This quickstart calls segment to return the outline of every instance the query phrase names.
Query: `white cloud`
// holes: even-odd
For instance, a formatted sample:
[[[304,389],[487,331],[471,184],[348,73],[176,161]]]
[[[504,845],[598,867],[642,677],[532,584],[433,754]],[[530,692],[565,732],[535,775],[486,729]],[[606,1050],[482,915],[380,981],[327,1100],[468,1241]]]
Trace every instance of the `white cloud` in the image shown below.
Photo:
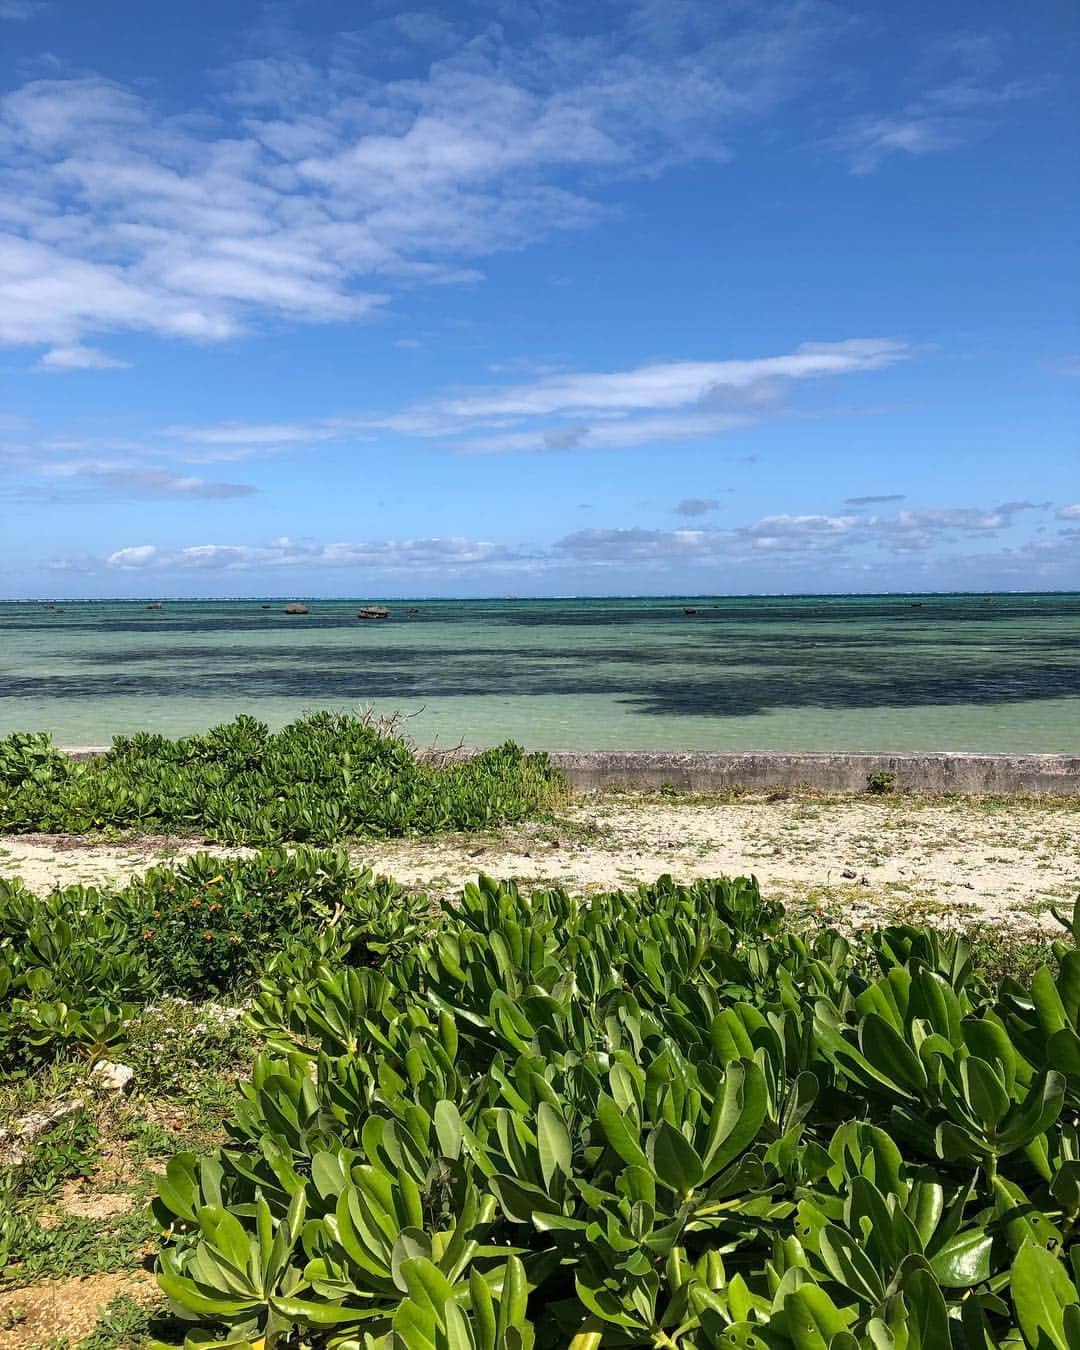
[[[392,540],[314,544],[294,541],[286,537],[258,546],[235,544],[201,544],[173,550],[147,545],[121,548],[100,561],[108,568],[127,570],[187,571],[192,570],[242,570],[291,567],[365,568],[391,572],[429,572],[451,574],[480,567],[529,561],[497,543],[454,537],[416,540]]]
[[[43,355],[37,364],[37,369],[54,372],[76,370],[122,369],[127,367],[127,363],[112,357],[94,346],[77,346],[55,347]]]
[[[795,566],[800,558],[849,555],[856,550],[885,551],[893,555],[921,554],[958,539],[988,535],[1006,528],[1016,514],[1033,507],[1028,503],[1006,503],[994,509],[966,508],[929,509],[886,515],[775,514],[729,529],[681,529],[672,531],[636,528],[588,529],[572,533],[554,544],[554,552],[579,562],[600,567],[622,566],[630,563],[665,569],[688,563],[704,565],[723,562],[758,563],[773,558],[781,568]]]
[[[455,434],[450,428],[429,430],[421,434],[440,436],[460,451],[470,454],[619,449],[652,444],[705,439],[749,425],[753,419],[734,415],[699,414],[695,415],[622,416],[590,423],[576,421],[527,430],[454,438]],[[459,425],[455,433],[460,437],[462,429]]]
[[[457,392],[383,416],[334,416],[305,421],[247,422],[233,419],[209,424],[173,424],[143,442],[126,437],[23,437],[0,443],[0,468],[23,481],[4,495],[21,500],[77,501],[92,496],[114,499],[162,498],[216,500],[254,493],[254,485],[203,478],[191,472],[192,465],[244,461],[335,443],[336,453],[392,437],[438,439],[449,450],[470,454],[612,450],[714,438],[773,414],[822,416],[820,407],[807,414],[793,396],[806,383],[877,372],[909,359],[913,349],[896,339],[866,338],[802,344],[789,353],[743,359],[656,362],[608,372],[541,369],[531,381],[493,384]],[[773,386],[780,379],[792,391],[790,403],[767,402],[758,413],[725,411],[721,391]],[[82,346],[48,353],[57,368],[93,368],[100,364],[96,350]],[[916,538],[917,530],[897,525],[906,538]],[[678,511],[691,515],[695,498]]]
[[[851,339],[833,343],[803,343],[792,353],[774,357],[706,362],[681,361],[652,364],[621,372],[557,374],[528,385],[485,390],[442,401],[435,409],[447,417],[469,419],[573,413],[604,413],[668,409],[706,402],[716,390],[748,388],[763,380],[781,377],[790,381],[883,368],[909,356],[907,345],[891,339]]]
[[[405,436],[440,438],[471,454],[587,449],[609,449],[710,437],[747,425],[779,407],[774,391],[778,380],[793,388],[803,381],[866,373],[888,367],[911,357],[911,347],[895,339],[873,338],[802,344],[792,352],[778,356],[716,361],[668,361],[612,372],[557,371],[525,384],[486,386],[414,406],[382,418],[355,421],[358,428],[393,432]],[[727,391],[751,391],[767,386],[771,396],[756,410],[731,411],[725,407]]]
[[[840,553],[856,540],[854,519],[848,518],[780,515],[766,518],[732,529],[680,529],[672,531],[636,528],[579,530],[565,537],[553,547],[556,554],[596,567],[619,567],[633,564],[664,571],[688,565],[699,566],[752,563],[783,567],[794,566],[798,559],[815,555]]]
[[[990,536],[1006,528],[1030,504],[1008,503],[990,510],[973,507],[927,509],[886,516],[775,513],[731,528],[594,528],[575,531],[544,549],[521,549],[499,542],[455,536],[423,539],[349,541],[325,543],[281,537],[261,544],[205,543],[175,549],[147,544],[123,547],[98,560],[60,559],[53,566],[170,572],[336,568],[406,574],[459,575],[485,571],[537,573],[577,565],[600,570],[632,566],[658,572],[724,564],[753,565],[796,576],[802,562],[820,559],[842,562],[879,554],[924,555],[959,542]],[[1042,545],[1045,552],[1061,551],[1060,539]]]
[[[109,555],[105,560],[107,566],[122,568],[143,566],[151,561],[157,553],[156,547],[152,545],[142,545],[122,548]]]
[[[789,410],[772,395],[755,410],[731,411],[725,407],[725,391],[751,391],[763,385],[774,391],[778,380],[793,391],[803,382],[869,373],[903,362],[914,354],[910,345],[895,339],[877,338],[805,343],[785,355],[737,360],[662,362],[619,371],[545,373],[530,383],[473,388],[381,416],[340,416],[280,424],[227,422],[205,425],[172,425],[162,434],[190,445],[206,447],[205,458],[220,458],[228,450],[237,457],[319,442],[393,435],[405,438],[438,439],[469,455],[626,448],[657,443],[706,439],[752,424],[764,416]]]
[[[682,529],[677,532],[636,528],[612,529],[594,528],[573,532],[554,544],[554,553],[592,566],[605,567],[629,563],[644,564],[659,564],[665,568],[689,561],[709,561],[728,551],[729,534],[718,531]]]
[[[225,340],[269,318],[323,322],[355,321],[373,313],[397,284],[468,283],[481,275],[472,264],[489,254],[592,225],[606,213],[595,197],[596,177],[656,172],[671,162],[724,155],[723,138],[741,123],[765,115],[799,88],[821,43],[842,24],[825,0],[803,0],[702,17],[692,33],[642,24],[632,8],[589,35],[559,36],[549,24],[533,26],[532,37],[510,42],[510,26],[489,25],[456,35],[450,56],[438,56],[450,30],[422,15],[398,15],[395,40],[437,53],[422,77],[389,80],[367,66],[386,25],[341,36],[320,68],[288,50],[222,71],[219,97],[171,115],[140,94],[99,77],[34,80],[0,100],[0,342],[76,346],[93,333],[132,330],[202,341]],[[28,15],[31,0],[0,0],[9,18]]]
[[[1080,503],[1063,506],[1056,511],[1056,518],[1062,520],[1080,520]]]
[[[782,514],[766,517],[734,532],[738,538],[750,542],[754,548],[800,551],[832,546],[850,537],[860,524],[859,518],[851,516],[801,515]]]
[[[75,346],[83,333],[122,329],[151,331],[167,336],[204,340],[226,338],[240,331],[239,323],[220,306],[198,305],[189,297],[166,293],[155,281],[142,279],[134,269],[74,257],[56,245],[23,238],[0,228],[0,343],[21,344],[45,342]]]
[[[336,452],[396,437],[440,440],[447,449],[468,454],[613,450],[713,438],[778,413],[804,415],[793,398],[790,406],[770,401],[755,413],[726,411],[718,391],[752,389],[781,380],[794,392],[805,383],[876,372],[908,359],[912,350],[899,340],[878,338],[802,344],[789,353],[744,359],[654,362],[619,371],[579,372],[542,367],[529,382],[497,383],[457,392],[383,416],[340,415],[303,421],[266,422],[231,419],[207,424],[172,424],[142,442],[128,437],[21,437],[0,443],[0,468],[25,480],[9,497],[72,500],[72,493],[43,492],[40,479],[71,479],[71,485],[115,497],[166,496],[212,499],[244,495],[256,489],[246,484],[208,480],[191,474],[192,465],[247,461],[334,443]],[[97,348],[77,345],[52,349],[40,363],[47,370],[100,369],[112,360]]]

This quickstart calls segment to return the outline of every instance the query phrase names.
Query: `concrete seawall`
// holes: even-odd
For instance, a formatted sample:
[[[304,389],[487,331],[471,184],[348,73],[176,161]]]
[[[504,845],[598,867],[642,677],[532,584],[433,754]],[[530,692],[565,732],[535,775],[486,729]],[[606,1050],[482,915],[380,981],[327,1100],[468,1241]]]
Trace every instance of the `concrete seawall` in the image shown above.
[[[1080,794],[1080,756],[991,754],[947,752],[858,753],[854,752],[620,751],[552,751],[549,756],[575,789],[586,790],[618,786],[630,789],[655,789],[667,783],[684,790],[706,791],[732,788],[765,789],[808,787],[831,791],[864,791],[872,774],[891,774],[898,789],[932,792],[954,792],[967,795],[1023,793],[1042,794]],[[72,759],[83,760],[103,754],[105,747],[79,747],[65,751]]]
[[[834,791],[864,791],[871,775],[892,774],[897,789],[968,794],[1003,793],[1080,793],[1080,756],[947,753],[762,752],[568,751],[550,755],[575,787],[582,789],[619,785],[652,789],[668,782],[679,788],[695,790],[721,789],[741,786],[750,789],[809,787]]]

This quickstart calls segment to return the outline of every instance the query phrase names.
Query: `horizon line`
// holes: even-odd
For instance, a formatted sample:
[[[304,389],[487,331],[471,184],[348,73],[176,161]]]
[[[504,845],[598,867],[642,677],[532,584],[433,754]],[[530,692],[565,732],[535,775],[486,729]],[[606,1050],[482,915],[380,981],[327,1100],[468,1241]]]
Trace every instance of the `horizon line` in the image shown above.
[[[1053,588],[1042,590],[1027,588],[1004,589],[934,589],[787,591],[705,592],[678,591],[648,592],[555,593],[540,595],[494,594],[475,596],[451,595],[395,594],[368,592],[351,595],[323,595],[294,593],[252,593],[216,596],[210,595],[149,593],[136,596],[77,596],[56,594],[0,598],[0,605],[49,604],[96,604],[298,602],[333,604],[370,603],[372,596],[395,603],[420,601],[426,603],[531,603],[586,600],[677,600],[796,599],[925,596],[1080,596],[1080,588]]]

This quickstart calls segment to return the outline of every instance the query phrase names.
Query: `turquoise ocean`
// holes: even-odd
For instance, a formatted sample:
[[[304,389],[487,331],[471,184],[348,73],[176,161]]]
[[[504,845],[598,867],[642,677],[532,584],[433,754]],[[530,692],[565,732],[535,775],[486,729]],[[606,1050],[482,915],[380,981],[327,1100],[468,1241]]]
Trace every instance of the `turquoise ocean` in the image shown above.
[[[389,619],[358,620],[359,600],[307,600],[311,613],[293,618],[281,612],[287,600],[171,601],[149,610],[145,601],[0,603],[0,731],[45,729],[65,746],[106,743],[113,735],[149,728],[176,736],[246,713],[277,725],[316,708],[410,713],[409,733],[418,743],[487,745],[511,738],[531,748],[824,749],[1080,752],[1080,594],[1005,594],[606,599],[389,601]]]

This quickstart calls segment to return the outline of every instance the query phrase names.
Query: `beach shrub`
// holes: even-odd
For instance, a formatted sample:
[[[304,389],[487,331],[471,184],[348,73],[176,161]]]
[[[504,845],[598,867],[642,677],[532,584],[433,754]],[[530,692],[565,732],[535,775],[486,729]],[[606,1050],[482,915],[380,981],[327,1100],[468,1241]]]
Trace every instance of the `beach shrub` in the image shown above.
[[[561,793],[561,780],[545,755],[527,755],[511,742],[449,765],[425,760],[403,738],[385,733],[364,718],[318,712],[276,731],[246,715],[203,734],[174,740],[148,733],[116,738],[108,754],[74,764],[41,735],[17,734],[0,739],[0,830],[85,833],[109,828],[192,835],[229,843],[267,844],[288,841],[334,844],[349,836],[381,837],[459,829],[475,830],[517,821],[554,803]]]
[[[401,889],[385,878],[375,879],[368,869],[352,869],[346,852],[267,849],[248,859],[225,859],[197,853],[176,869],[158,868],[133,881],[118,902],[129,909],[131,929],[158,989],[199,998],[230,993],[253,982],[271,956],[300,934],[306,940],[329,926],[341,924],[344,941],[357,942],[358,926],[370,910],[403,903]]]
[[[558,889],[531,894],[483,878],[411,942],[395,943],[391,925],[381,966],[357,966],[346,943],[293,941],[270,965],[248,1017],[266,1043],[229,1128],[232,1142],[212,1156],[175,1155],[160,1182],[154,1211],[167,1237],[157,1276],[176,1311],[194,1324],[190,1342],[380,1350],[497,1346],[879,1350],[1013,1345],[1063,1350],[1080,1344],[1080,950],[1064,940],[1026,986],[1008,978],[996,989],[978,972],[966,937],[903,924],[879,931],[859,950],[835,932],[796,933],[747,879],[677,885],[667,878],[637,891],[575,898]]]
[[[356,963],[381,959],[387,949],[377,941],[395,922],[407,936],[424,926],[428,904],[405,896],[393,882],[351,867],[346,853],[273,848],[246,859],[224,859],[198,853],[176,868],[157,867],[119,891],[72,886],[39,898],[16,881],[0,881],[0,1074],[20,1072],[65,1050],[93,1059],[120,1048],[139,1007],[164,994],[205,1000],[250,988],[272,957],[294,941],[317,950],[321,935],[333,934],[334,949]]]

